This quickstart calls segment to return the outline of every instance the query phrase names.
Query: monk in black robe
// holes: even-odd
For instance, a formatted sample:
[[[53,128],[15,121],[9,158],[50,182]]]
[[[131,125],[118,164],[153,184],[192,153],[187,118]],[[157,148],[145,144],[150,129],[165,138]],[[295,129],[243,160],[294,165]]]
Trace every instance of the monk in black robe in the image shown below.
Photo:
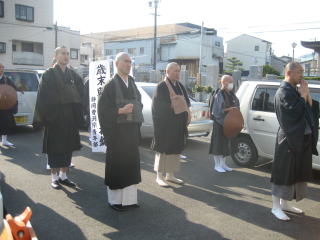
[[[169,184],[165,181],[170,181],[175,183],[182,184],[182,180],[175,177],[174,173],[180,170],[180,158],[179,156],[184,149],[186,140],[188,134],[187,127],[191,120],[189,106],[190,108],[190,101],[185,88],[179,81],[180,75],[180,68],[178,64],[173,62],[168,64],[166,70],[166,76],[165,80],[159,83],[154,93],[152,105],[152,113],[154,128],[154,136],[151,148],[156,151],[154,169],[157,174],[156,182],[161,186],[165,187]],[[187,107],[186,111],[176,115],[173,109],[170,94],[170,89],[172,89],[176,95],[182,96],[185,102]],[[166,173],[166,178],[164,179],[163,174]]]
[[[320,125],[312,112],[312,99],[310,95],[307,82],[303,80],[303,67],[298,63],[292,62],[287,65],[285,69],[285,79],[281,84],[275,95],[275,108],[280,127],[277,134],[274,159],[271,178],[272,186],[272,193],[273,205],[272,212],[276,218],[286,221],[290,219],[283,211],[287,211],[295,213],[302,213],[302,210],[290,205],[286,202],[294,199],[298,202],[306,196],[307,182],[312,178],[312,154],[318,155],[316,147],[318,134],[316,126]],[[301,85],[299,90],[296,89],[298,84]],[[319,110],[314,113],[318,114]]]
[[[221,89],[218,89],[215,94],[214,99],[212,110],[213,121],[213,129],[212,133],[210,146],[209,153],[213,155],[214,163],[214,170],[221,173],[228,171],[232,171],[232,169],[226,165],[226,157],[230,155],[230,141],[224,134],[224,129],[223,131],[224,124],[224,120],[227,114],[231,109],[235,107],[239,108],[240,106],[239,101],[233,91],[233,80],[232,76],[224,75],[221,79]]]
[[[80,76],[67,66],[69,62],[69,51],[64,47],[58,47],[55,52],[55,57],[57,62],[53,67],[46,70],[42,76],[41,82],[39,87],[35,111],[34,124],[44,126],[43,149],[43,153],[47,153],[48,163],[51,169],[52,180],[51,185],[55,189],[59,189],[61,184],[72,187],[76,187],[75,183],[69,180],[66,174],[67,170],[70,165],[72,156],[72,152],[81,149],[79,130],[83,125],[83,82]]]
[[[14,117],[14,114],[17,113],[18,109],[18,102],[15,106],[10,109],[4,110],[0,110],[0,134],[2,137],[2,145],[5,146],[13,146],[13,144],[7,140],[7,136],[11,128],[12,129],[16,125]],[[4,67],[0,62],[0,84],[7,84],[14,88],[17,92],[17,89],[14,83],[4,75]]]
[[[106,157],[105,182],[107,186],[108,200],[110,207],[118,211],[123,211],[139,207],[137,199],[137,184],[141,182],[139,144],[141,136],[140,132],[140,128],[143,121],[141,97],[133,78],[129,75],[132,63],[128,53],[119,53],[116,57],[115,61],[117,69],[117,73],[106,85],[98,101],[98,115],[101,128],[107,149]]]

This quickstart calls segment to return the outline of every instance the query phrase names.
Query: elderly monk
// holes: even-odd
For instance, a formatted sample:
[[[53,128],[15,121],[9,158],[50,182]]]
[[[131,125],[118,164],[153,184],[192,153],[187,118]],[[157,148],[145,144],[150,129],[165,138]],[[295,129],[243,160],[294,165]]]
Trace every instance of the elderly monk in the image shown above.
[[[156,151],[154,169],[157,174],[156,182],[161,186],[168,186],[167,181],[182,184],[182,180],[175,177],[174,173],[180,170],[180,158],[179,156],[184,149],[187,135],[188,137],[187,127],[190,122],[190,101],[185,88],[179,81],[180,77],[180,66],[174,62],[168,64],[166,70],[166,76],[164,81],[160,82],[157,86],[153,97],[152,106],[152,112],[154,127],[154,136],[152,144],[152,149]],[[176,114],[172,106],[170,95],[170,91],[173,91],[173,94],[183,96],[183,101],[185,101],[186,109],[183,113]],[[163,174],[167,174],[164,180]]]
[[[129,75],[132,65],[132,61],[127,53],[122,52],[117,55],[115,61],[117,72],[111,80],[106,85],[98,102],[98,112],[99,120],[107,148],[105,174],[105,184],[107,185],[108,201],[111,208],[118,211],[124,211],[133,209],[139,207],[137,197],[137,184],[141,182],[139,144],[141,136],[140,133],[140,128],[143,121],[141,96],[133,78]]]
[[[214,163],[214,169],[218,172],[223,173],[221,172],[232,171],[232,169],[226,165],[226,157],[230,155],[230,141],[224,134],[223,127],[226,114],[233,108],[239,108],[239,101],[233,91],[233,80],[232,76],[224,75],[221,79],[221,89],[218,89],[215,94],[214,99],[212,114],[214,122],[209,153],[213,155]]]

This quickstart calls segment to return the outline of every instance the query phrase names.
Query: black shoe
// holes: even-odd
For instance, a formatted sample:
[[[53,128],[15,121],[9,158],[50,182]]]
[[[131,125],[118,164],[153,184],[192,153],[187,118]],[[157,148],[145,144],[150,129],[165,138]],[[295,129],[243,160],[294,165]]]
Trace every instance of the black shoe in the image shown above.
[[[125,207],[133,209],[134,208],[140,208],[140,205],[136,204],[131,204],[133,205],[127,205],[123,207]]]
[[[61,187],[58,180],[53,181],[51,183],[51,187],[55,189],[60,189]]]
[[[122,204],[110,204],[109,202],[109,206],[113,209],[117,211],[121,212],[129,210],[130,209],[126,207],[121,205]]]
[[[68,179],[68,178],[64,180],[61,180],[59,177],[59,182],[64,185],[67,186],[76,188],[74,187],[78,186],[73,182]]]

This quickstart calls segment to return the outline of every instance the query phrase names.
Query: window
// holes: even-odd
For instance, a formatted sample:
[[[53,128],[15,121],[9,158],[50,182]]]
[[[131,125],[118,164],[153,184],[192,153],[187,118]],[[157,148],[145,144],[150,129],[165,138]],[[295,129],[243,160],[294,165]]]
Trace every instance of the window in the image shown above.
[[[16,44],[12,44],[12,51],[16,51]]]
[[[140,55],[144,55],[144,47],[140,47]]]
[[[256,90],[252,103],[252,110],[259,111],[269,112],[273,112],[275,111],[274,106],[274,99],[277,88],[271,87],[260,87]]]
[[[78,59],[78,49],[70,49],[70,58],[73,59]]]
[[[4,42],[0,42],[0,53],[6,53],[6,43]]]
[[[3,19],[4,15],[4,1],[0,1],[0,17],[2,17]]]
[[[133,56],[137,55],[136,54],[136,48],[128,48],[128,53]]]
[[[124,49],[116,49],[116,54],[121,53],[119,52],[124,52]]]
[[[105,51],[105,55],[108,56],[113,55],[113,50],[111,49],[106,49]]]
[[[255,51],[259,51],[259,46],[257,44],[254,49]]]
[[[19,90],[26,91],[37,91],[39,83],[38,82],[37,74],[32,73],[20,72],[5,72],[5,74],[16,86]]]
[[[32,22],[34,21],[34,8],[32,7],[27,6],[23,5],[16,4],[15,7],[16,19],[18,20]]]
[[[221,45],[222,44],[218,41],[216,41],[215,44],[216,47],[220,47]]]
[[[22,52],[34,52],[34,47],[33,43],[24,42],[23,41],[21,46],[22,48]]]

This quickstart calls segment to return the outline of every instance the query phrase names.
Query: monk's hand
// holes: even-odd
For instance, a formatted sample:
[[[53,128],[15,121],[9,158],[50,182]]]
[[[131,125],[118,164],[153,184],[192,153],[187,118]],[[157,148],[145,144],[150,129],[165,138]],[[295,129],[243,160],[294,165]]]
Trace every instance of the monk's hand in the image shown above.
[[[123,106],[125,107],[119,108],[118,113],[121,114],[129,114],[133,112],[133,104],[126,104],[128,105]]]
[[[300,85],[299,91],[301,95],[301,97],[305,99],[307,102],[308,95],[310,94],[309,91],[308,83],[304,80],[301,80]]]

